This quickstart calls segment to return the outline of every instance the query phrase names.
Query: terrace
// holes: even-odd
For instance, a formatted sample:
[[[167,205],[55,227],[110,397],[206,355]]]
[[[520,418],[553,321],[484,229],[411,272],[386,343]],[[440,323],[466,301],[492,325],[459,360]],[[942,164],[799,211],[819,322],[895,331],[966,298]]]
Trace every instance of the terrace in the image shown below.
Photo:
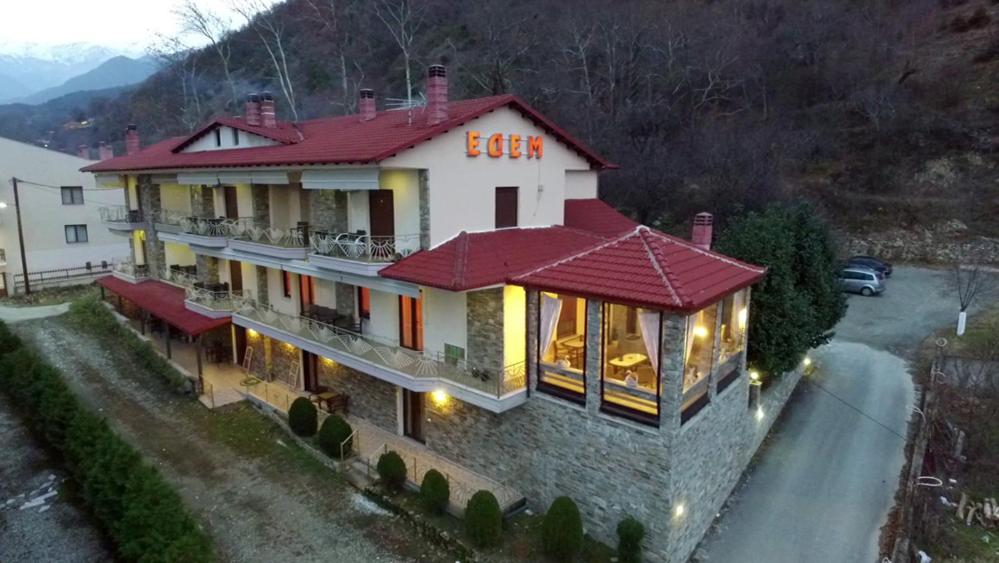
[[[105,206],[99,208],[99,212],[102,222],[107,224],[108,229],[114,231],[130,232],[139,229],[145,228],[146,224],[145,214],[140,209],[131,209],[126,206]]]

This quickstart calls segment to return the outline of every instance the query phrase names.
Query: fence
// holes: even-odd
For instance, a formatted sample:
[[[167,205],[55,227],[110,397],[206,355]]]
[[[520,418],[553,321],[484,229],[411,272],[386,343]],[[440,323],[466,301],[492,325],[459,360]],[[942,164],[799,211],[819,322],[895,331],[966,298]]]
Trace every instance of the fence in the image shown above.
[[[84,266],[28,272],[28,280],[33,290],[57,286],[85,283],[99,277],[112,273],[113,265],[109,259],[98,263],[87,262]],[[24,288],[24,275],[16,272],[13,276],[14,292],[19,294]]]

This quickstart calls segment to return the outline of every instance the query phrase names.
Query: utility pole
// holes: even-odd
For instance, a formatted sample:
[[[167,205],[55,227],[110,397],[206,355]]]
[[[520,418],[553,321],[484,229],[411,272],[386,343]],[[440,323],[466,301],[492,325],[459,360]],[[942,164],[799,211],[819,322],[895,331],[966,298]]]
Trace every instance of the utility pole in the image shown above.
[[[18,187],[18,178],[12,177],[12,182],[14,197],[14,201],[17,225],[21,265],[24,278],[25,295],[27,295],[31,293],[27,266],[21,218]],[[15,289],[16,291],[16,282]]]

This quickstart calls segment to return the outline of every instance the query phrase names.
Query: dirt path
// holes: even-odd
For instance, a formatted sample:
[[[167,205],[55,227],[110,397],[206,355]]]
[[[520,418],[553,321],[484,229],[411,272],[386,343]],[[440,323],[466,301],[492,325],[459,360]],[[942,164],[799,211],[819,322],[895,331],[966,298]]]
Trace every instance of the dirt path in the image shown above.
[[[82,399],[107,417],[117,431],[147,455],[177,487],[192,510],[214,538],[221,558],[230,561],[331,561],[354,562],[383,561],[445,561],[449,559],[419,539],[410,529],[368,502],[338,476],[291,443],[280,428],[245,404],[212,413],[193,400],[172,395],[150,376],[138,370],[121,350],[105,350],[93,335],[81,334],[61,318],[19,322],[14,328],[63,372]]]

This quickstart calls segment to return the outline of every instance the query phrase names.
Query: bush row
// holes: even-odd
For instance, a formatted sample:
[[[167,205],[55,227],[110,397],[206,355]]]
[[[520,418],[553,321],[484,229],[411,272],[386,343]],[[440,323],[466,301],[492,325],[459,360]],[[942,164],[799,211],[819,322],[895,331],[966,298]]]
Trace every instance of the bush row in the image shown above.
[[[178,392],[187,393],[192,389],[190,380],[170,365],[168,361],[158,354],[154,348],[120,323],[109,309],[97,297],[88,297],[73,302],[70,307],[69,314],[71,320],[79,328],[91,333],[100,335],[115,346],[122,346],[133,355],[140,367],[152,373]]]
[[[70,474],[79,487],[83,500],[116,545],[119,560],[148,563],[169,562],[202,562],[214,560],[211,543],[185,509],[179,496],[163,479],[156,469],[144,463],[139,453],[111,430],[105,421],[82,407],[57,370],[46,363],[0,323],[0,386],[22,413],[29,427],[61,455]]]

